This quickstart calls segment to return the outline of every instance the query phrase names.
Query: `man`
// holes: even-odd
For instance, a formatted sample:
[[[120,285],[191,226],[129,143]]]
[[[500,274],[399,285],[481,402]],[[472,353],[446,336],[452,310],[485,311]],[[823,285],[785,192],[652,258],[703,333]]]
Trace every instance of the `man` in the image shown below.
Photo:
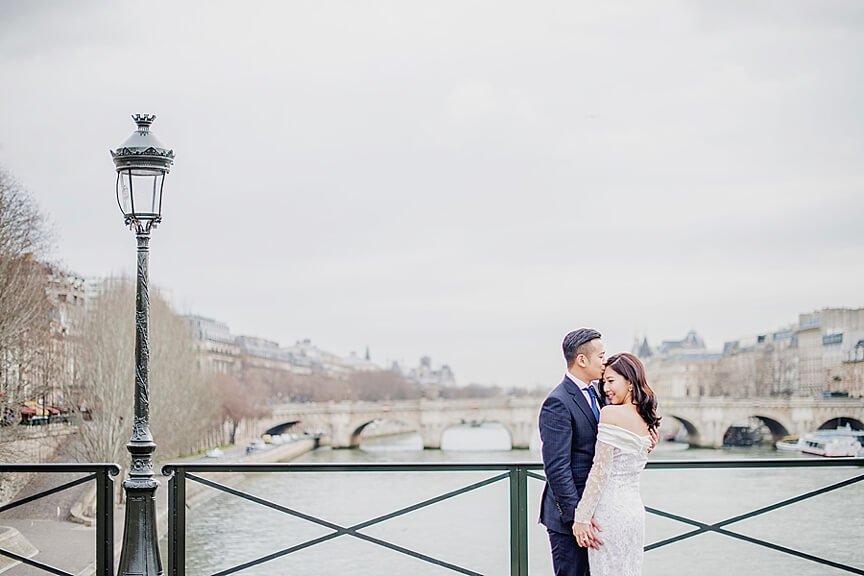
[[[584,576],[588,574],[588,560],[587,547],[603,545],[593,530],[587,542],[577,542],[572,532],[574,512],[585,486],[593,460],[601,402],[592,382],[599,380],[603,374],[605,350],[599,331],[589,328],[582,328],[566,334],[562,346],[568,370],[563,380],[546,398],[540,411],[539,428],[542,444],[542,457],[547,480],[541,501],[540,521],[547,529],[550,541],[555,576]]]

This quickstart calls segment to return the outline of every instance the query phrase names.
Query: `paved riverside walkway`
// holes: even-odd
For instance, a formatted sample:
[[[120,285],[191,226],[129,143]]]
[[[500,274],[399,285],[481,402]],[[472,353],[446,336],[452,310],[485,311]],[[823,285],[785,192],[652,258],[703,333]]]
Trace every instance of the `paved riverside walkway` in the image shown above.
[[[65,520],[76,501],[87,497],[88,489],[94,482],[89,482],[84,485],[60,492],[14,509],[0,515],[0,526],[9,526],[17,530],[40,551],[32,559],[80,576],[95,574],[95,524],[90,526]],[[170,460],[174,462],[275,462],[289,460],[312,449],[314,441],[309,438],[247,453],[244,446],[236,446],[226,449],[223,457],[214,459],[198,456],[190,458]],[[37,474],[29,484],[17,495],[16,499],[51,488],[82,476],[74,474]],[[156,470],[160,485],[156,492],[157,527],[161,538],[167,530],[168,495],[167,484],[169,479],[160,475],[161,463]],[[119,561],[125,518],[125,506],[121,504],[114,507],[115,569]],[[48,572],[23,564],[18,564],[3,572],[1,576],[44,576]],[[187,485],[187,501],[193,498],[197,484]],[[122,481],[115,478],[116,485]],[[166,550],[161,550],[164,559]]]

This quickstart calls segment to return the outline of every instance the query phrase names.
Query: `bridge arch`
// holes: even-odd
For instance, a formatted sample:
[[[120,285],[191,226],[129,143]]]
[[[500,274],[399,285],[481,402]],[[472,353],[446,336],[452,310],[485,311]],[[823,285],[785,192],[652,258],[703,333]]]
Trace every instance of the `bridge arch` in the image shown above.
[[[349,444],[349,448],[355,448],[359,447],[360,441],[360,437],[364,429],[375,422],[374,418],[356,427],[352,432],[350,436]]]
[[[266,435],[280,435],[285,433],[297,424],[300,423],[300,420],[293,420],[295,421],[284,422],[271,427],[267,429],[264,433]]]
[[[438,432],[437,444],[436,448],[442,448],[445,434],[450,430],[467,427],[480,429],[484,425],[489,424],[493,424],[497,425],[506,432],[509,445],[508,449],[514,447],[514,432],[508,424],[494,419],[490,419],[481,421],[477,420],[466,420],[461,418],[452,420],[448,423],[442,426]]]
[[[420,428],[417,423],[405,419],[397,418],[383,418],[377,417],[364,419],[365,421],[353,423],[349,428],[351,431],[348,444],[348,448],[358,448],[360,445],[361,436],[364,430],[372,424],[381,423],[391,423],[400,426],[402,430],[394,431],[396,433],[420,432]]]
[[[667,414],[666,416],[675,420],[681,424],[687,432],[688,442],[691,446],[696,446],[700,445],[700,435],[699,431],[693,422],[692,422],[686,418],[673,414]]]
[[[828,420],[819,427],[820,430],[828,429],[841,428],[847,426],[854,430],[864,430],[864,423],[855,418],[849,417],[836,417]]]
[[[775,419],[763,415],[755,414],[753,418],[757,419],[768,428],[772,436],[773,441],[775,442],[785,437],[791,435],[787,428],[787,427]]]
[[[728,420],[720,427],[722,433],[720,446],[748,446],[761,444],[766,439],[763,433],[763,428],[767,428],[770,435],[772,444],[777,441],[790,435],[788,429],[780,422],[774,418],[761,414],[749,413],[749,416],[743,416],[746,412],[736,419]]]

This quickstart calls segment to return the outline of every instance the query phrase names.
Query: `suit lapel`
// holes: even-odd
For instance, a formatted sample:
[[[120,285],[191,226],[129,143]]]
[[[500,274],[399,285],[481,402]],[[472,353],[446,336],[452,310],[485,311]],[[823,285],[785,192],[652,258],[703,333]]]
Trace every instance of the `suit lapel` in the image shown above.
[[[593,426],[597,427],[597,421],[591,408],[580,389],[578,385],[565,375],[564,382],[563,382],[565,389],[569,393],[575,404]]]

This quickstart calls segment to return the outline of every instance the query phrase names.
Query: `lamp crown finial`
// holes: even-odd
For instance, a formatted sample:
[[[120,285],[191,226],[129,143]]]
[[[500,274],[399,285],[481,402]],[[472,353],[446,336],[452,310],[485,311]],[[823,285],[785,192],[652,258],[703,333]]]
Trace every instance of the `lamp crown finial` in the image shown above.
[[[135,114],[131,116],[136,123],[138,127],[139,132],[145,133],[149,131],[150,126],[156,118],[155,114]]]

